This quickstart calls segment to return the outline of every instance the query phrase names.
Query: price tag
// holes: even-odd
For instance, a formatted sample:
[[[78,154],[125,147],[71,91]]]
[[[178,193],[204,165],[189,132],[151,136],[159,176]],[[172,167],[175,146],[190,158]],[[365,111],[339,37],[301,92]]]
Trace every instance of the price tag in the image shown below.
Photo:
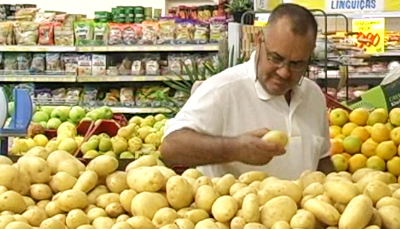
[[[366,49],[366,53],[376,54],[377,53],[384,53],[385,23],[385,18],[372,18],[370,19],[353,19],[352,24],[353,32],[359,32],[356,36],[357,47]]]

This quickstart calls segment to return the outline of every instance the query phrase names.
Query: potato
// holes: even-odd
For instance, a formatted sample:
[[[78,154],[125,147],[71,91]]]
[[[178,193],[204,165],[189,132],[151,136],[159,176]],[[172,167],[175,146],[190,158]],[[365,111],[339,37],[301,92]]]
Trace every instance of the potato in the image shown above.
[[[82,171],[81,169],[80,171],[79,165],[80,161],[74,161],[76,160],[71,158],[67,160],[59,162],[59,163],[56,169],[56,173],[59,172],[65,172],[76,178],[78,178],[80,175],[85,169],[85,166]]]
[[[55,215],[63,213],[63,211],[59,208],[58,203],[57,201],[52,201],[48,203],[45,207],[45,211],[48,216],[51,217],[55,216]]]
[[[260,206],[258,196],[257,194],[250,193],[244,198],[242,206],[243,213],[242,215],[244,220],[248,223],[259,222],[260,218],[260,214],[259,210]]]
[[[199,222],[195,225],[195,229],[219,229],[218,227],[213,220],[209,219],[204,219],[206,220],[203,220]]]
[[[96,228],[91,225],[82,225],[77,228],[78,229],[94,229]]]
[[[27,172],[31,182],[35,184],[36,183],[48,183],[50,179],[51,171],[48,163],[44,159],[37,157],[22,157],[17,161],[20,171],[24,171]]]
[[[105,193],[107,194],[103,194],[97,197],[96,201],[96,205],[104,209],[110,204],[113,203],[119,203],[120,199],[120,195],[116,193]]]
[[[315,227],[315,220],[316,222],[314,215],[310,212],[306,210],[300,209],[302,210],[298,210],[296,214],[294,215],[290,221],[290,226],[293,228],[312,229],[316,228]]]
[[[215,188],[220,195],[228,195],[231,187],[235,182],[235,177],[231,174],[227,174],[225,175],[219,179],[217,183],[215,184]]]
[[[3,186],[2,186],[0,186],[0,195],[7,191],[9,190],[5,187]]]
[[[27,171],[23,170],[20,170],[19,172],[19,176],[16,180],[15,178],[12,189],[22,195],[28,195],[29,193],[31,183],[31,179]],[[17,166],[19,165],[15,164],[13,165],[19,167]]]
[[[92,224],[95,228],[96,229],[111,229],[114,224],[114,220],[108,217],[100,217],[95,219],[94,220]]]
[[[260,189],[261,181],[255,181],[251,183],[248,187],[255,188],[257,190],[259,190]]]
[[[309,200],[304,204],[304,209],[307,210],[313,214],[316,218],[317,219],[323,223],[324,223],[329,226],[333,226],[337,225],[339,221],[340,215],[337,209],[331,205],[320,200],[314,198]]]
[[[212,187],[213,187],[213,184],[210,178],[205,176],[200,176],[202,177],[197,178],[193,186],[193,190],[194,194],[196,193],[198,188],[203,185],[208,185]]]
[[[369,225],[375,225],[381,227],[382,227],[382,219],[377,209],[373,208],[371,219],[369,223]]]
[[[86,166],[86,170],[92,170],[96,172],[99,178],[100,177],[105,177],[110,174],[117,170],[118,166],[118,160],[114,157],[107,155],[101,155],[88,162],[90,163]]]
[[[338,204],[337,202],[332,205],[337,209],[340,214],[342,214],[344,211],[347,205],[339,203]]]
[[[163,195],[158,193],[142,192],[135,196],[132,201],[131,206],[131,211],[133,215],[138,216],[144,216],[151,220],[152,220],[155,214],[159,209],[164,208],[169,206],[169,205],[166,199]],[[150,206],[149,203],[153,203]]]
[[[243,202],[244,199],[246,195],[251,194],[257,194],[257,190],[253,188],[249,187],[246,187],[239,190],[232,196],[237,202],[239,206],[242,206]]]
[[[333,205],[333,203],[331,199],[326,195],[319,195],[315,197],[315,199],[320,200],[329,204]]]
[[[23,196],[23,198],[27,207],[29,206],[33,206],[37,204],[35,202],[32,198],[25,196]]]
[[[196,169],[192,168],[190,168],[186,170],[182,173],[182,175],[180,176],[185,177],[190,177],[195,179],[199,179],[197,178],[204,176],[201,172]]]
[[[28,224],[23,222],[19,222],[15,221],[16,222],[12,222],[8,224],[5,228],[6,229],[32,229],[32,227]]]
[[[230,229],[229,224],[229,222],[224,223],[220,222],[215,222],[215,223],[219,229]]]
[[[52,201],[49,200],[42,200],[40,201],[35,205],[40,208],[45,209],[46,206],[48,206],[46,205]]]
[[[26,208],[27,207],[23,198],[20,194],[14,191],[7,191],[0,195],[0,211],[11,211],[15,213],[22,213]]]
[[[193,195],[193,191],[192,187],[187,181],[185,178],[178,176],[174,176],[169,179],[166,186],[167,194],[166,196],[169,203],[175,210],[178,210],[182,208],[188,207],[193,201],[194,196]]]
[[[97,208],[94,208],[88,211],[87,216],[90,222],[93,222],[94,219],[101,217],[107,217],[107,214],[105,210],[101,208],[95,207]]]
[[[131,227],[133,229],[156,229],[156,228],[151,221],[147,218],[143,216],[136,216],[131,218],[126,221]]]
[[[0,214],[1,215],[12,215],[15,214],[11,211],[2,211]],[[37,207],[35,206],[28,206],[31,207]]]
[[[199,222],[201,221],[209,218],[209,215],[205,210],[201,209],[193,209],[187,212],[186,211],[184,218],[186,218],[192,221],[195,225]]]
[[[274,198],[275,196],[275,195],[266,190],[260,190],[258,191],[258,195],[260,206],[261,206],[268,202],[270,200]]]
[[[392,183],[394,182],[391,182],[392,178],[390,178],[394,175],[388,175],[387,173],[379,171],[373,171],[375,172],[370,172],[368,173],[357,182],[357,184],[356,184],[360,192],[362,193],[367,185],[372,181],[381,181],[387,184]]]
[[[276,222],[273,226],[272,229],[291,229],[289,223],[285,221],[278,221],[280,222]]]
[[[387,186],[391,189],[392,193],[393,193],[399,189],[400,189],[400,183],[395,183],[397,184],[390,184]]]
[[[132,199],[138,194],[133,190],[128,189],[121,192],[120,197],[120,203],[121,203],[123,207],[126,212],[131,213],[131,205]]]
[[[387,205],[389,206],[384,206],[379,209],[378,211],[380,215],[382,220],[382,224],[383,228],[390,229],[398,229],[400,224],[400,208],[396,207],[397,206]]]
[[[121,215],[117,217],[116,222],[126,222],[126,220],[127,220],[131,217],[129,215],[125,214],[121,214]]]
[[[16,221],[14,217],[11,215],[1,215],[0,218],[0,229],[4,229],[6,226],[7,225],[12,222]]]
[[[301,175],[300,178],[304,186],[305,187],[306,187],[312,183],[318,182],[319,183],[324,184],[326,179],[326,175],[324,173],[317,171],[315,172],[307,172]]]
[[[19,214],[15,214],[13,215],[15,219],[15,221],[16,221],[28,223],[27,219],[23,216]]]
[[[37,227],[47,218],[46,212],[41,208],[38,207],[31,209],[24,212],[22,215],[28,222],[31,225]]]
[[[100,195],[108,193],[108,190],[106,186],[104,185],[99,185],[91,191],[87,196],[88,196],[88,203],[91,204],[96,204],[97,199]]]
[[[7,156],[1,155],[0,156],[0,165],[12,165],[13,163],[13,161],[9,158]]]
[[[177,225],[173,224],[168,224],[164,226],[159,229],[179,229],[179,227]]]
[[[153,156],[147,155],[145,155],[132,162],[126,167],[125,171],[126,171],[128,174],[130,170],[135,169],[141,167],[146,167],[157,166],[157,159]]]
[[[117,223],[113,225],[111,229],[131,229],[130,225],[126,222],[117,222]]]
[[[396,190],[392,195],[392,197],[397,199],[400,200],[400,189],[398,190]]]
[[[268,175],[264,172],[260,171],[249,171],[251,172],[247,172],[240,175],[238,179],[240,182],[248,185],[255,181],[263,181],[267,176]]]
[[[18,178],[20,174],[18,168],[14,166],[6,164],[0,164],[0,174],[2,174],[0,177],[0,186],[3,186],[7,188],[8,189],[12,189],[14,184],[14,180]]]
[[[233,197],[229,196],[222,196],[217,199],[212,206],[212,211],[211,209],[212,214],[217,221],[222,222],[227,222],[231,220],[235,215],[239,207],[237,202]]]
[[[364,195],[368,196],[373,201],[374,205],[382,198],[384,197],[388,197],[392,196],[392,194],[390,188],[384,182],[377,180],[369,182],[364,190]]]
[[[87,193],[91,191],[97,185],[98,181],[98,174],[94,171],[90,170],[86,170],[88,171],[83,172],[78,179],[73,188],[75,190],[79,190],[85,193]]]
[[[62,211],[68,212],[74,209],[84,209],[88,204],[88,200],[86,195],[84,192],[77,190],[69,190],[62,192],[60,196],[57,200],[59,206]]]
[[[267,229],[263,224],[257,223],[249,223],[245,225],[244,228],[245,229]],[[274,228],[273,226],[272,229]]]
[[[153,219],[152,220],[153,224],[158,228],[160,228],[166,225],[174,223],[174,222],[178,217],[177,213],[174,209],[166,207],[161,209],[156,212]]]
[[[46,160],[50,153],[50,152],[43,147],[39,146],[35,146],[27,152],[26,153],[24,156],[25,157],[39,157],[45,160]]]
[[[324,185],[326,193],[326,195],[330,197],[333,201],[344,204],[348,204],[351,200],[359,194],[359,190],[358,190],[357,186],[352,183],[348,182],[332,181],[327,181]]]
[[[266,226],[267,228],[271,228],[276,222],[283,221],[289,222],[291,218],[295,215],[297,210],[297,206],[294,200],[291,198],[287,196],[281,196],[273,198],[269,201],[262,207],[260,220],[262,224]]]
[[[184,219],[179,218],[177,219],[176,219],[174,223],[178,226],[179,229],[194,229],[195,226],[191,220],[183,218]]]
[[[303,196],[309,195],[316,196],[321,195],[323,194],[325,190],[324,186],[320,183],[318,182],[314,182],[307,186],[303,191]]]
[[[188,208],[183,208],[177,211],[178,217],[180,218],[184,218],[186,213],[190,211],[191,210],[196,209],[193,207],[186,207]]]
[[[357,182],[356,183],[360,181],[365,175],[371,172],[377,171],[376,170],[369,168],[361,168],[363,169],[359,169],[353,173],[352,178],[353,182]]]
[[[365,228],[366,229],[382,229],[380,227],[375,225],[372,225]]]
[[[58,214],[52,217],[52,218],[56,219],[63,223],[64,225],[66,221],[66,214]]]
[[[87,214],[90,210],[94,208],[99,208],[95,205],[89,204],[91,205],[89,205],[86,207],[84,209],[85,214]]]
[[[242,218],[240,217],[236,217],[232,219],[230,224],[230,228],[233,229],[244,229],[245,225],[246,225],[246,221]]]
[[[44,220],[40,225],[40,229],[64,229],[65,227],[65,225],[61,222],[59,220],[52,218],[51,218]]]
[[[125,190],[128,189],[129,189],[129,187],[127,183],[127,175],[125,172],[121,171],[117,171],[107,176],[106,181],[107,188],[112,192],[116,193],[120,193]]]
[[[339,227],[342,229],[362,229],[367,226],[371,219],[373,210],[373,203],[370,198],[364,195],[359,195],[351,200],[347,206],[345,210],[341,216],[339,222]]]
[[[296,203],[300,203],[300,202],[302,195],[302,191],[298,185],[291,181],[277,180],[273,182],[271,182],[267,179],[265,179],[260,185],[260,190],[265,190],[271,194],[273,198],[274,197],[283,196],[287,196],[293,199]]]
[[[64,172],[59,172],[52,176],[49,183],[49,184],[51,188],[54,193],[71,189],[75,184],[77,182],[77,178],[76,178],[68,173]]]
[[[70,211],[67,216],[66,219],[66,225],[67,225],[69,229],[75,229],[82,225],[90,224],[90,221],[87,215],[80,209],[75,209],[71,211]]]
[[[157,169],[153,167],[143,167],[140,169],[136,170],[132,170],[128,173],[127,178],[127,183],[129,187],[139,193],[142,192],[156,192],[160,190],[164,187],[166,182],[164,177],[161,172]]]
[[[108,205],[107,206],[105,210],[108,216],[115,218],[124,213],[125,211],[121,203],[117,202],[119,203],[112,203]]]
[[[248,187],[246,184],[240,183],[233,183],[235,184],[231,185],[229,192],[229,195],[233,196],[236,192],[243,188]]]
[[[209,213],[211,213],[211,209],[213,204],[215,201],[219,196],[218,192],[212,187],[208,185],[202,185],[204,186],[200,186],[197,191],[195,197],[195,203],[197,208],[203,209]]]
[[[32,184],[30,188],[30,196],[34,199],[38,201],[43,200],[50,200],[52,196],[52,191],[50,187],[48,185],[44,184]]]
[[[392,197],[384,197],[378,201],[376,205],[376,208],[379,209],[384,206],[386,206],[391,205],[396,206],[400,208],[400,200],[397,199]]]
[[[54,195],[53,194],[52,201],[54,201],[58,200],[62,193],[60,192],[58,193]]]

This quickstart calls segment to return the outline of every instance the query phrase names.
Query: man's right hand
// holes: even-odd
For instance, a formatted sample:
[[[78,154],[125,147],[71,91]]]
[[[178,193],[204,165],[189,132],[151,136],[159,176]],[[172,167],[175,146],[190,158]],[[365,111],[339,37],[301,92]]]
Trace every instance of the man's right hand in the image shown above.
[[[237,160],[243,163],[251,165],[264,165],[271,161],[273,157],[285,154],[286,150],[283,146],[272,142],[266,142],[260,139],[270,130],[264,128],[262,129],[256,130],[249,133],[244,134],[238,137],[237,136],[238,146],[234,153]]]

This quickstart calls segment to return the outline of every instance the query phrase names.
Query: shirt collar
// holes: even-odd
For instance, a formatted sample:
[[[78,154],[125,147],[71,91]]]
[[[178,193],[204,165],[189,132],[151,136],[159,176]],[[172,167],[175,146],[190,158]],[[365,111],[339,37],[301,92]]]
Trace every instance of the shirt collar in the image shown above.
[[[247,70],[250,76],[254,83],[255,87],[255,91],[259,99],[267,101],[274,98],[280,96],[274,96],[268,93],[263,87],[260,82],[256,77],[256,51],[254,51],[251,55],[250,59],[249,60],[246,64],[247,66]],[[303,93],[302,92],[302,87],[301,85],[299,86],[295,86],[292,90],[292,99],[295,97],[301,97]]]

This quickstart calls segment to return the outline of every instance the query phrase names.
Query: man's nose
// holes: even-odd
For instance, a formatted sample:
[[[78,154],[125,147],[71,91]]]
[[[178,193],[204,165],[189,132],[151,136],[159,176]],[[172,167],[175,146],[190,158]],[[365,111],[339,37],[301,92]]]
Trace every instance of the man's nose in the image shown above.
[[[283,65],[283,66],[277,69],[276,71],[279,76],[284,79],[289,79],[291,77],[291,73],[288,66],[287,65]]]

